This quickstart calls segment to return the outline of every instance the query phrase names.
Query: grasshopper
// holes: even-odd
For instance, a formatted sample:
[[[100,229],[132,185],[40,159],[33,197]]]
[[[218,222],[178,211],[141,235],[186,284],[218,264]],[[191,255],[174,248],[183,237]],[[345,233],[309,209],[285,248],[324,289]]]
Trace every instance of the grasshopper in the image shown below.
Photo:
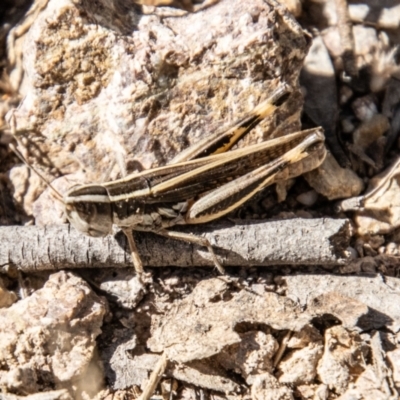
[[[222,132],[218,131],[185,150],[172,160],[170,164],[130,175],[121,179],[100,184],[88,184],[75,186],[68,191],[64,197],[56,195],[64,205],[66,215],[69,221],[77,230],[94,237],[101,237],[112,233],[113,224],[120,227],[126,235],[130,246],[134,266],[138,274],[143,274],[143,266],[131,231],[150,231],[160,235],[207,247],[219,272],[224,273],[224,269],[218,260],[210,243],[204,238],[185,233],[171,231],[169,228],[178,225],[206,223],[221,217],[236,209],[264,188],[274,183],[300,175],[319,166],[325,158],[324,136],[321,127],[294,133],[237,150],[227,151],[286,100],[290,92],[288,85],[282,85],[266,100],[257,106],[249,115]]]

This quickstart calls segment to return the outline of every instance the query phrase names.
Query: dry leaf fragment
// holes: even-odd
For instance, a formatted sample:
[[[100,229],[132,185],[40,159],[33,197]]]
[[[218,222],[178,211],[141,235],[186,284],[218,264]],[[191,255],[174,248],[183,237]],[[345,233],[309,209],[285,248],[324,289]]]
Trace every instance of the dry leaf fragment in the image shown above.
[[[320,299],[318,308],[314,303],[315,315],[328,314],[334,315],[338,319],[343,319],[347,329],[368,331],[380,329],[388,329],[395,332],[400,331],[400,283],[397,278],[386,276],[384,280],[379,276],[346,276],[324,275],[302,275],[288,275],[284,277],[286,295],[297,299],[301,306],[306,307],[309,312],[314,298]],[[332,291],[337,294],[336,300],[331,304],[327,301],[320,300],[330,298]],[[345,309],[349,297],[353,306],[350,313]],[[368,314],[365,314],[365,306],[368,306]]]
[[[400,226],[400,157],[387,169],[373,178],[370,182],[367,192],[363,196],[355,197],[342,201],[339,205],[340,211],[357,211],[354,220],[357,226],[358,234],[363,235],[385,234],[391,232],[395,229]]]
[[[309,310],[317,315],[332,314],[341,321],[344,327],[351,329],[355,327],[363,317],[367,315],[369,310],[367,305],[360,301],[337,292],[327,292],[313,298],[309,303]]]

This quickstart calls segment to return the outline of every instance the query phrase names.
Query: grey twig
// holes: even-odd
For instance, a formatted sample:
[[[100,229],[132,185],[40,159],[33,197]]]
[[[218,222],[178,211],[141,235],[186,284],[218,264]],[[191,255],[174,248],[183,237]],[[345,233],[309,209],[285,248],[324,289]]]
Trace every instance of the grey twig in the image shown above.
[[[345,251],[349,245],[351,234],[350,222],[345,219],[297,219],[271,221],[225,222],[194,227],[185,227],[184,231],[208,238],[222,264],[228,266],[306,265],[340,265],[349,261]],[[102,268],[107,267],[121,267],[132,266],[129,250],[125,236],[122,232],[103,238],[91,238],[80,233],[68,225],[44,227],[28,226],[12,226],[0,227],[0,266],[15,266],[24,271],[92,267]],[[168,239],[149,233],[135,233],[138,249],[144,265],[157,267],[170,266],[184,267],[189,266],[214,266],[208,250],[184,242]]]

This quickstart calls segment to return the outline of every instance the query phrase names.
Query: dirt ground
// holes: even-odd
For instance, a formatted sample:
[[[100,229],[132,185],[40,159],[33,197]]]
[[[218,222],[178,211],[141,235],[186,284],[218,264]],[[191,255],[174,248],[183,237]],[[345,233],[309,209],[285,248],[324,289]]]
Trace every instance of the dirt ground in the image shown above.
[[[400,43],[400,5],[398,1],[293,0],[167,1],[128,2],[120,0],[4,1],[0,7],[0,307],[0,399],[162,399],[279,399],[399,399],[400,389],[400,158],[400,75],[398,47]],[[325,134],[324,160],[313,159],[312,146],[306,148],[309,164],[298,162],[290,171],[282,161],[275,180],[242,206],[219,221],[184,230],[208,238],[226,273],[219,274],[207,249],[144,232],[134,235],[146,270],[140,277],[132,266],[128,243],[120,230],[107,238],[89,238],[68,225],[64,207],[51,189],[10,150],[13,145],[62,195],[76,184],[113,181],[128,174],[165,165],[189,147],[215,132],[224,132],[238,120],[253,115],[255,108],[283,85],[290,87],[287,98],[231,151],[274,139],[279,140],[294,132],[321,126]]]

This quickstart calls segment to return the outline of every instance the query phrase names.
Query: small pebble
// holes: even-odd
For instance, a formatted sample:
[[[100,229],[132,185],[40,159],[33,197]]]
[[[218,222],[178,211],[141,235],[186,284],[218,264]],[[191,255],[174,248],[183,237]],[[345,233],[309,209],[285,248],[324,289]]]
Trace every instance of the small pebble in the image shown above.
[[[179,278],[175,276],[176,277],[171,277],[164,280],[165,285],[170,286],[175,286],[180,282]]]
[[[396,243],[392,242],[391,242],[386,245],[386,249],[385,253],[389,255],[397,255],[398,253],[398,245]]]
[[[251,290],[260,295],[263,295],[265,292],[265,285],[261,284],[254,284],[251,286]]]
[[[372,95],[365,95],[367,96],[360,97],[356,99],[352,102],[352,108],[357,118],[361,121],[369,121],[374,115],[378,113],[378,111],[375,102],[375,97]]]
[[[352,120],[352,118],[344,118],[341,122],[342,132],[348,134],[352,133],[355,129],[355,126]]]
[[[365,256],[375,257],[377,255],[377,251],[372,248],[369,243],[365,243],[363,246]]]
[[[341,274],[353,274],[361,272],[361,268],[359,260],[355,262],[351,262],[345,265],[340,267],[340,269],[339,269]]]
[[[328,152],[328,153],[324,161],[318,168],[303,175],[308,183],[315,191],[331,200],[353,197],[359,195],[364,188],[364,182],[354,171],[348,168],[341,168],[333,155]]]
[[[281,219],[292,219],[296,217],[295,213],[287,211],[282,211],[275,217],[280,220]]]
[[[314,205],[318,198],[318,193],[314,190],[310,190],[297,196],[296,200],[300,203],[308,207]]]
[[[358,257],[358,253],[356,249],[350,246],[345,250],[345,256],[348,257],[352,259],[357,259]]]
[[[340,104],[342,104],[342,105],[348,102],[353,95],[353,92],[351,88],[345,85],[340,88],[340,95],[339,100],[340,98]]]
[[[387,117],[381,114],[374,114],[370,120],[365,121],[354,131],[353,136],[353,143],[365,149],[374,142],[378,139],[386,132],[390,129],[390,125],[389,121]]]
[[[17,296],[14,292],[7,290],[7,289],[3,283],[3,282],[0,278],[0,308],[6,308],[10,306],[15,302],[18,300]]]
[[[298,210],[296,213],[296,215],[298,218],[309,219],[313,218],[313,215],[311,213],[304,210]]]
[[[376,273],[376,264],[373,258],[374,257],[365,257],[361,264],[361,268],[362,272],[368,273],[372,273],[372,274]]]
[[[302,9],[302,2],[299,0],[278,0],[278,1],[286,6],[289,12],[293,14],[294,17],[298,17],[301,15]]]
[[[377,249],[382,246],[385,242],[385,239],[383,235],[373,235],[375,236],[371,236],[368,242],[371,247],[376,250]]]
[[[359,24],[363,22],[368,20],[373,21],[377,28],[384,29],[398,29],[399,25],[400,17],[400,5],[393,1],[390,7],[385,7],[382,0],[382,6],[380,6],[379,2],[366,2],[371,4],[360,4],[361,2],[354,4],[348,4],[350,19]]]

